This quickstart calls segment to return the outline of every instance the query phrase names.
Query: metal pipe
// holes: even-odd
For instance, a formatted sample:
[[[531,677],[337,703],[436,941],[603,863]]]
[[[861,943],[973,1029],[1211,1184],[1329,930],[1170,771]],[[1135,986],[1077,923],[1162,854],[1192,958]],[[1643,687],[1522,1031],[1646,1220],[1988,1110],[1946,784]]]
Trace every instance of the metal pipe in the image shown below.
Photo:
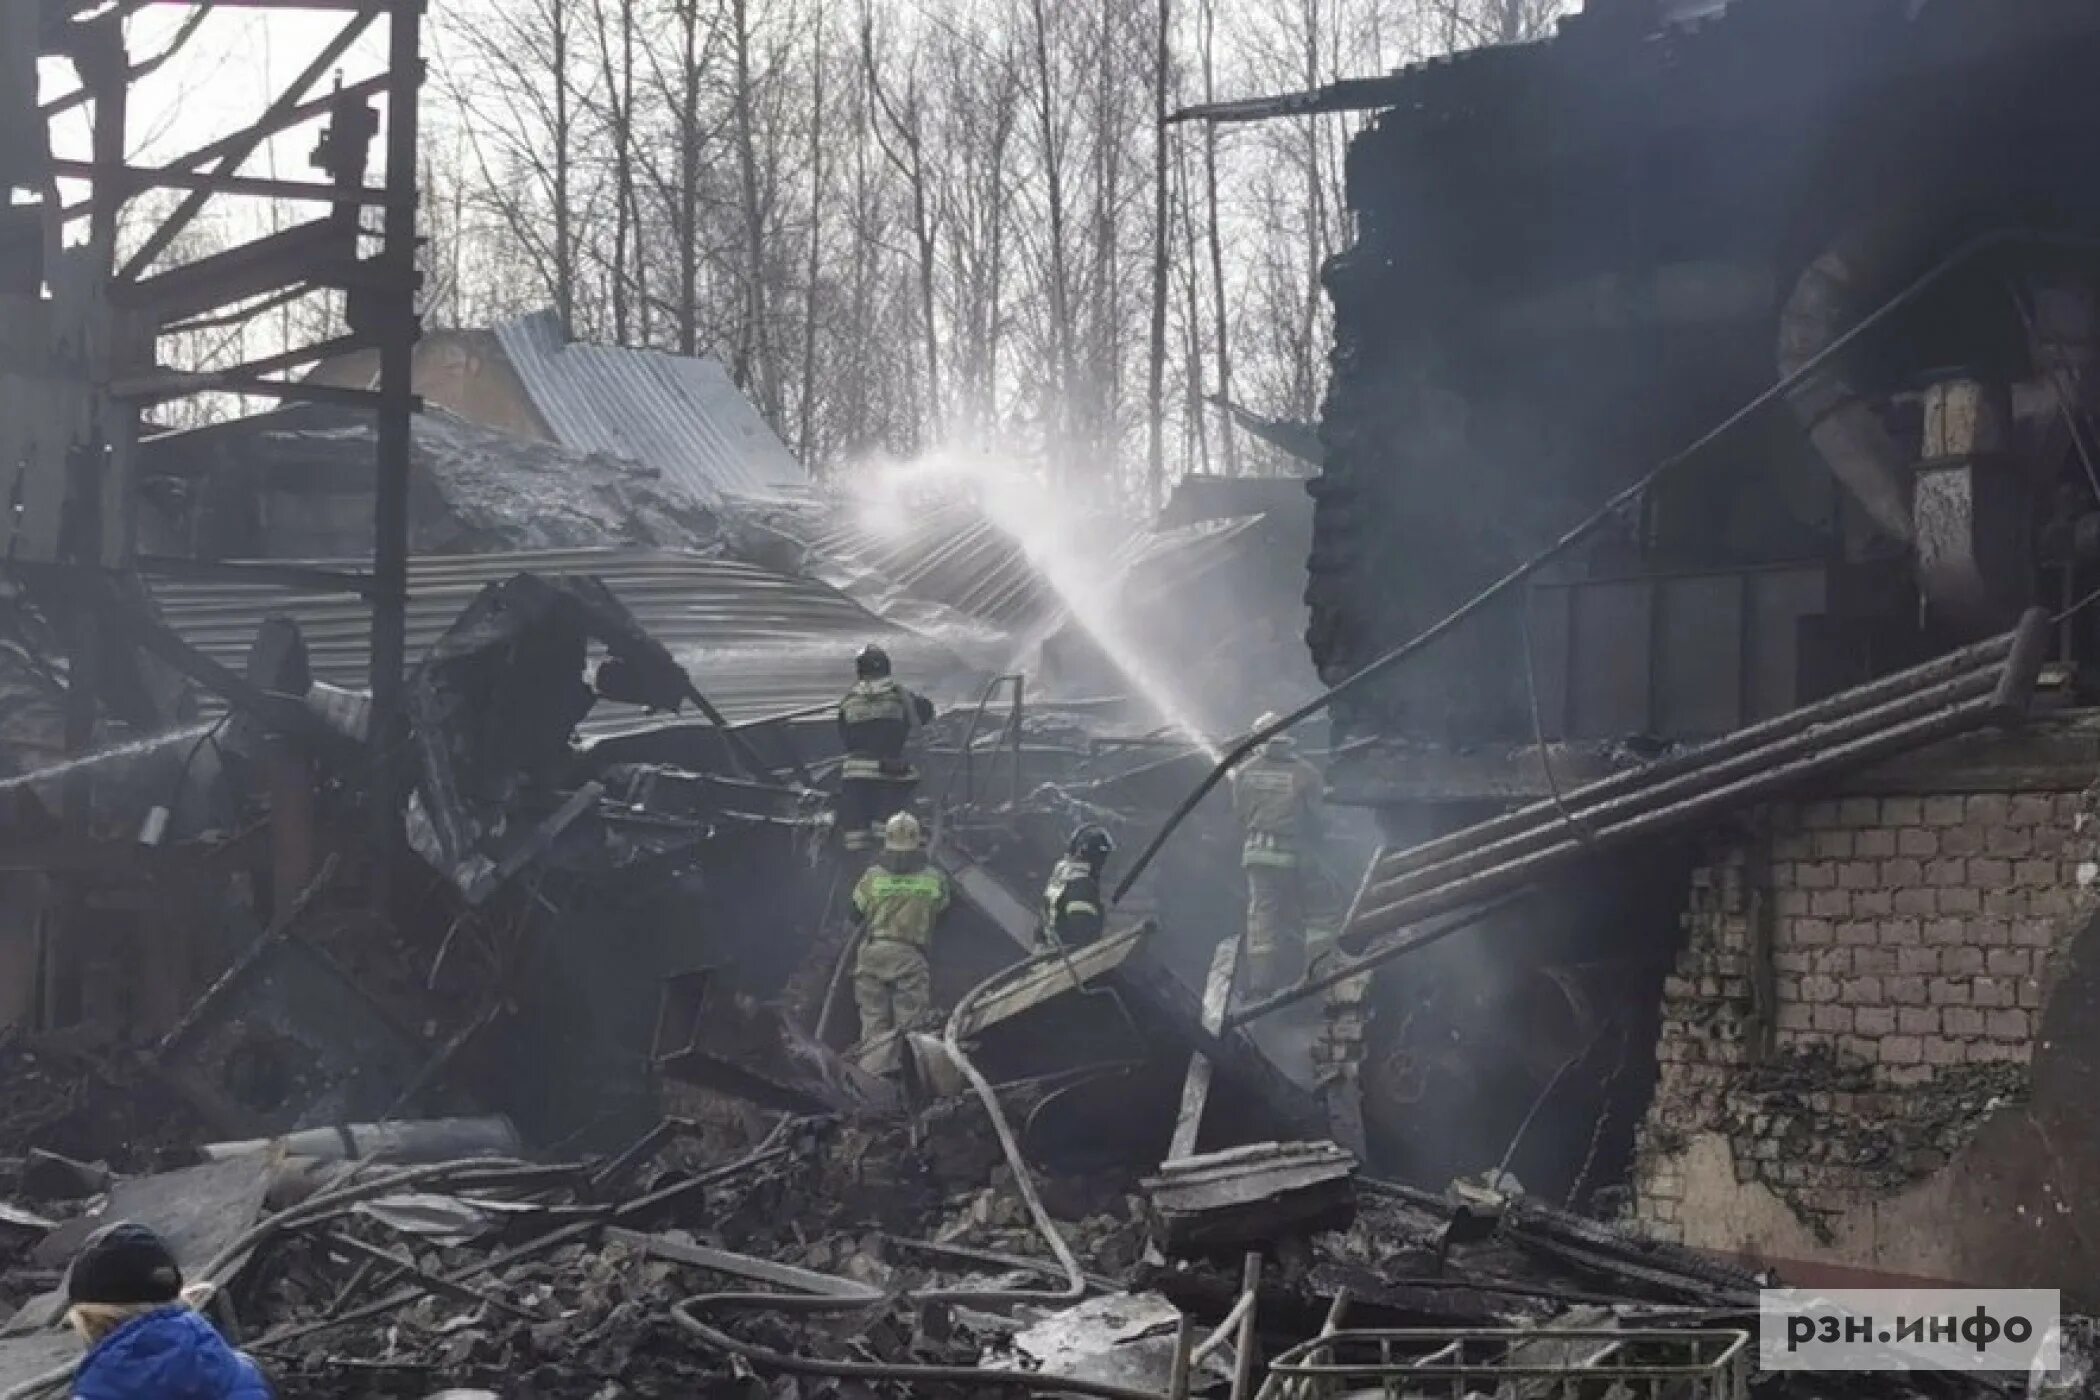
[[[1613,826],[1590,831],[1586,839],[1573,838],[1445,886],[1359,913],[1351,933],[1369,936],[1397,933],[1432,915],[1447,913],[1532,882],[1574,854],[1656,834],[1709,816],[1718,810],[1756,800],[1830,771],[1985,725],[2000,714],[1995,698],[1989,695],[1749,777],[1656,811],[1646,812]],[[1432,928],[1405,935],[1238,1011],[1227,1020],[1228,1028],[1237,1027],[1468,928],[1489,910],[1477,909]]]
[[[1255,1367],[1257,1309],[1255,1303],[1259,1288],[1263,1259],[1259,1252],[1248,1252],[1243,1263],[1243,1290],[1248,1304],[1241,1319],[1236,1347],[1235,1372],[1231,1390],[1231,1400],[1249,1400]]]
[[[523,1149],[516,1129],[505,1117],[491,1116],[354,1124],[297,1131],[281,1137],[230,1141],[204,1145],[200,1150],[206,1159],[215,1161],[274,1152],[281,1156],[336,1161],[383,1157],[398,1162],[452,1161],[482,1155],[512,1157]]]
[[[1944,709],[1949,703],[1995,693],[2002,677],[1993,671],[1977,671],[1804,730],[1777,741],[1702,764],[1657,783],[1641,785],[1603,802],[1588,802],[1584,788],[1565,794],[1571,813],[1586,830],[1665,805],[1815,750],[1832,747],[1903,721]],[[1527,850],[1568,835],[1568,823],[1557,814],[1499,841],[1470,845],[1456,854],[1396,876],[1372,881],[1363,892],[1361,903],[1373,908],[1450,881],[1463,874],[1510,860]]]
[[[1684,750],[1563,794],[1570,806],[1605,799],[1793,735],[1823,720],[1849,714],[1911,692],[1917,687],[1955,677],[2006,656],[2012,650],[2014,632],[2007,632],[1920,665],[1751,725],[1700,747]],[[1382,858],[1374,865],[1375,879],[1384,880],[1430,864],[1458,850],[1470,848],[1483,838],[1496,838],[1542,819],[1558,819],[1559,807],[1549,799],[1532,803],[1489,821]]]

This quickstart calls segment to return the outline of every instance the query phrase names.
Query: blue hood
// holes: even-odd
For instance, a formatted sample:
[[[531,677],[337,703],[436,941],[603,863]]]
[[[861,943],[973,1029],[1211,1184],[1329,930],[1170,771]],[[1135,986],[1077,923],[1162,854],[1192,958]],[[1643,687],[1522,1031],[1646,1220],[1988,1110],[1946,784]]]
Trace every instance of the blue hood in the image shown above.
[[[73,1385],[74,1400],[271,1400],[270,1391],[253,1362],[230,1347],[206,1319],[186,1307],[169,1307],[129,1321],[94,1346],[78,1365]]]

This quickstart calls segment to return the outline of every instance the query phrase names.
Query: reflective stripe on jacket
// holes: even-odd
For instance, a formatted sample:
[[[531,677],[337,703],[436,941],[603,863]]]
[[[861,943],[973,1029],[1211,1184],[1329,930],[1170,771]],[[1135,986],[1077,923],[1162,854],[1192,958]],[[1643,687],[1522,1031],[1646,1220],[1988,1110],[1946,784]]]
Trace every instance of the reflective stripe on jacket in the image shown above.
[[[924,865],[904,872],[879,864],[864,872],[853,893],[853,906],[865,923],[868,941],[894,941],[925,950],[931,946],[933,927],[950,902],[948,883],[940,872]]]
[[[1057,863],[1044,890],[1044,926],[1057,936],[1075,941],[1089,941],[1100,932],[1104,916],[1098,877],[1091,865],[1079,857],[1067,856]]]

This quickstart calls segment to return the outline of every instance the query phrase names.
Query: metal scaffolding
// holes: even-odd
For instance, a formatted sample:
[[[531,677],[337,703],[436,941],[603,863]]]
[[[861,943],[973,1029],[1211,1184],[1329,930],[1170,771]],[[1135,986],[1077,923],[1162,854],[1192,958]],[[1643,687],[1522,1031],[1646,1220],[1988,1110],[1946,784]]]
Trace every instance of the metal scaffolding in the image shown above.
[[[62,623],[68,660],[69,748],[85,746],[101,713],[138,724],[168,717],[123,713],[117,703],[125,657],[146,650],[246,709],[269,701],[159,627],[138,579],[162,574],[269,580],[282,566],[150,557],[137,549],[136,455],[146,413],[200,394],[358,405],[377,414],[372,568],[328,577],[371,601],[371,792],[379,898],[400,855],[407,750],[402,712],[409,450],[417,317],[417,125],[423,0],[27,0],[0,21],[0,120],[34,113],[28,152],[1,160],[0,253],[0,465],[12,475],[15,504],[6,572]],[[169,160],[134,161],[127,122],[135,89],[190,46],[211,42],[214,17],[245,16],[244,40],[293,11],[326,17],[331,32],[308,63],[231,132]],[[298,338],[288,314],[266,354],[213,369],[168,362],[169,337],[202,329],[236,328],[315,296],[329,307],[312,338]],[[212,200],[263,201],[267,216],[240,221],[238,242],[188,254],[181,237]],[[319,124],[310,159],[322,179],[281,179],[252,168],[274,138]],[[354,352],[377,353],[377,380],[362,388],[307,382],[301,370]],[[157,53],[133,53],[128,32],[144,14],[166,19]],[[170,211],[140,226],[137,200],[159,190],[179,194]],[[60,127],[91,132],[88,155],[52,153]],[[69,822],[85,828],[85,783],[67,798]],[[371,151],[385,123],[381,178],[368,179]],[[52,74],[69,68],[78,85],[51,96]],[[346,83],[344,68],[374,70]]]

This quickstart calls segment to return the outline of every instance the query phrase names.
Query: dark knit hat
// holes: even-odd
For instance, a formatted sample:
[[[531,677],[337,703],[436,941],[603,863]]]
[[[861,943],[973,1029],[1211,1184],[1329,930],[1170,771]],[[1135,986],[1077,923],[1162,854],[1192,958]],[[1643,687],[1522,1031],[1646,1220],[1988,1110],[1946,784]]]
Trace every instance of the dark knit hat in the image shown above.
[[[66,1288],[68,1302],[117,1305],[172,1303],[179,1298],[184,1280],[178,1263],[165,1241],[145,1225],[120,1221],[92,1233],[68,1269]]]

